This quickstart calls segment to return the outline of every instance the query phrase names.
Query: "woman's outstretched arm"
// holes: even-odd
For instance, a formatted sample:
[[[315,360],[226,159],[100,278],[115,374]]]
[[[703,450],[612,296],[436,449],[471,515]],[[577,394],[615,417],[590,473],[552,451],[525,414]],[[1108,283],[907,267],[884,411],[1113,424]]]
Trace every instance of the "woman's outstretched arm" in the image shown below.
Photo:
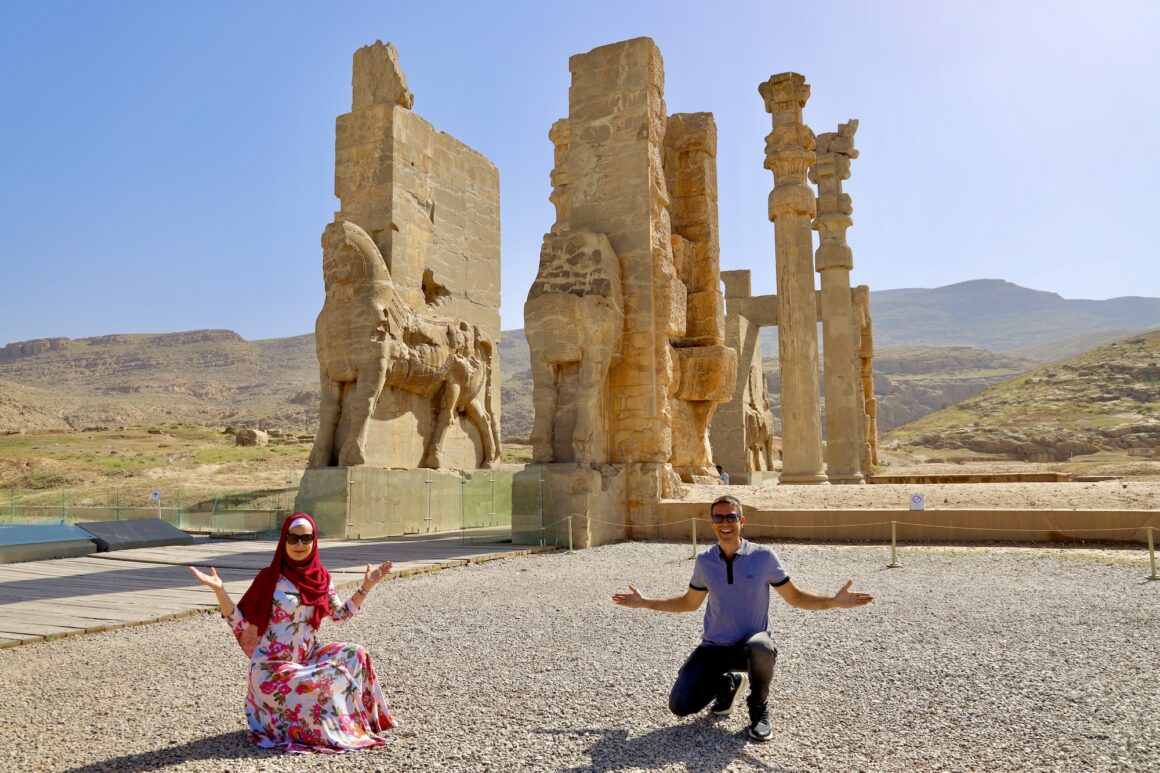
[[[189,566],[190,570],[197,580],[214,591],[223,617],[229,617],[235,609],[234,603],[224,588],[224,582],[218,575],[215,568],[211,567],[209,576],[193,566]]]

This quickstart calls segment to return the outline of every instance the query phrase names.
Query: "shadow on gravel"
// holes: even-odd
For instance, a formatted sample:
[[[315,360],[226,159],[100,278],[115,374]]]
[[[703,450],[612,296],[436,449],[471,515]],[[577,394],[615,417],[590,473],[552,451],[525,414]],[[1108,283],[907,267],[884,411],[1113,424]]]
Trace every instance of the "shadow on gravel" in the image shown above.
[[[630,769],[659,769],[679,763],[700,771],[724,770],[741,762],[753,770],[778,771],[749,752],[751,744],[744,731],[725,730],[718,719],[705,716],[692,722],[675,725],[632,738],[625,729],[558,730],[541,732],[559,735],[600,735],[587,751],[591,759],[591,764],[563,769],[571,773],[606,773]]]
[[[251,744],[246,737],[246,731],[240,730],[200,739],[184,744],[125,756],[96,761],[84,766],[69,769],[66,773],[105,773],[109,771],[122,771],[139,772],[159,770],[189,761],[210,760],[223,762],[261,757],[279,757],[283,755],[282,751],[261,749]],[[230,765],[224,765],[224,769],[229,769]]]

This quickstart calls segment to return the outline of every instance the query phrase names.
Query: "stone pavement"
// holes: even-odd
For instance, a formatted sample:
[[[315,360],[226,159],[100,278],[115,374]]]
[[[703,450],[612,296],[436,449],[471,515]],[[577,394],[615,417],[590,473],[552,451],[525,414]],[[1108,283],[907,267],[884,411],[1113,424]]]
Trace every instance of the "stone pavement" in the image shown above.
[[[211,591],[195,581],[186,566],[215,567],[235,602],[245,592],[258,570],[269,564],[276,541],[244,541],[216,540],[183,546],[131,549],[70,558],[0,565],[0,647],[173,619],[216,609],[216,601]],[[508,543],[465,544],[458,533],[355,541],[322,540],[321,555],[341,593],[352,588],[362,579],[366,565],[391,560],[394,564],[390,578],[482,561],[525,555],[555,548],[526,547],[514,548]]]

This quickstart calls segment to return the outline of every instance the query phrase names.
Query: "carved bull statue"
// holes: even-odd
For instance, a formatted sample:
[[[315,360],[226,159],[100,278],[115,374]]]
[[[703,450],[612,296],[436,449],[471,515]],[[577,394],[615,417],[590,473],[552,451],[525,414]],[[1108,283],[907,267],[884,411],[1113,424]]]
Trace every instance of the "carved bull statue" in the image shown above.
[[[525,332],[529,345],[533,379],[534,424],[532,433],[533,461],[538,463],[572,461],[583,464],[608,462],[602,401],[610,365],[620,348],[624,324],[623,300],[619,261],[606,235],[579,230],[545,235],[538,273],[525,302]],[[566,410],[570,417],[568,437],[555,437],[563,433],[559,419]]]
[[[490,410],[493,345],[477,328],[466,323],[416,314],[398,295],[379,249],[365,230],[350,222],[329,223],[323,235],[323,269],[326,298],[316,323],[316,342],[322,393],[319,430],[308,463],[310,467],[365,465],[368,426],[384,387],[400,389],[432,400],[438,411],[419,466],[439,468],[442,439],[455,414],[464,413],[479,433],[483,448],[479,467],[490,467],[498,458],[498,428]]]

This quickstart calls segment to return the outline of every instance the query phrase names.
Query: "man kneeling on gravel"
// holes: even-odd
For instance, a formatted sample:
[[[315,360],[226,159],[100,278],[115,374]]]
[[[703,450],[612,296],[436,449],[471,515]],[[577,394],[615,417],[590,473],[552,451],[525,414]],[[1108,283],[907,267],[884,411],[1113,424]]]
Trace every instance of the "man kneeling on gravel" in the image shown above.
[[[834,596],[822,596],[795,587],[772,549],[740,538],[744,520],[741,503],[733,496],[723,496],[711,503],[710,518],[719,543],[698,555],[688,589],[683,595],[666,598],[646,598],[630,583],[628,593],[615,593],[612,600],[621,606],[669,612],[689,612],[697,610],[708,596],[701,645],[692,653],[681,668],[670,696],[669,709],[679,717],[696,713],[713,701],[712,713],[723,716],[730,714],[747,681],[750,685],[748,704],[750,722],[749,737],[764,742],[773,736],[767,701],[777,653],[769,632],[769,587],[774,587],[783,600],[794,607],[813,610],[857,607],[873,602],[873,595],[850,592],[850,580]]]

